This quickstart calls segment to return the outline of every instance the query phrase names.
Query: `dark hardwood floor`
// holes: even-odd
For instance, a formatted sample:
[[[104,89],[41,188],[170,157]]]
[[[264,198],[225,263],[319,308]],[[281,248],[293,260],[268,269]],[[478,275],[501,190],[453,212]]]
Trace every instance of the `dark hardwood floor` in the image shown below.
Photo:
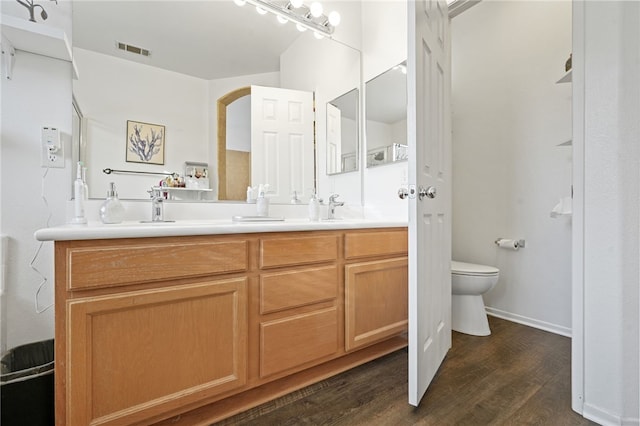
[[[407,350],[402,350],[220,422],[219,425],[552,425],[595,425],[570,409],[570,339],[500,319],[490,317],[492,336],[478,337],[454,332],[451,349],[419,406],[415,409],[407,404]]]

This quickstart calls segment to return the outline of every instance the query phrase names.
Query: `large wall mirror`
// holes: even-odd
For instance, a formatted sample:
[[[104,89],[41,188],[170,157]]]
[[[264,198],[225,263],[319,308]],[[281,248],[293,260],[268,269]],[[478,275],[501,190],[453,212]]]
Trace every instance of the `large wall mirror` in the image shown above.
[[[365,84],[366,102],[367,167],[379,166],[393,162],[407,160],[407,95],[406,72],[406,61],[393,67]]]
[[[79,77],[73,83],[74,96],[83,114],[83,141],[79,156],[86,164],[90,198],[103,198],[110,181],[115,182],[122,199],[148,199],[147,190],[177,172],[185,181],[191,172],[199,174],[198,192],[176,190],[175,199],[191,201],[246,201],[246,186],[269,183],[274,190],[274,202],[290,202],[293,190],[305,201],[311,193],[318,190],[318,164],[317,145],[326,143],[313,128],[313,117],[325,114],[323,101],[310,119],[304,118],[311,134],[305,137],[304,155],[311,153],[311,161],[291,161],[290,156],[299,148],[271,150],[263,144],[263,176],[242,181],[241,191],[219,197],[218,100],[237,90],[253,86],[303,91],[321,99],[331,99],[344,92],[346,82],[351,87],[359,87],[359,73],[354,73],[353,81],[345,82],[343,64],[351,69],[360,70],[360,51],[328,38],[317,40],[309,31],[301,33],[292,24],[282,25],[272,16],[261,16],[248,6],[239,8],[233,1],[73,1],[73,54]],[[152,142],[152,129],[162,149],[148,160],[130,150],[131,132],[141,151]],[[238,134],[252,131],[240,126],[252,126],[251,119],[241,119],[236,122]],[[288,186],[282,183],[285,175],[290,177]],[[103,169],[116,170],[106,175]],[[133,133],[134,127],[140,130],[139,135]]]

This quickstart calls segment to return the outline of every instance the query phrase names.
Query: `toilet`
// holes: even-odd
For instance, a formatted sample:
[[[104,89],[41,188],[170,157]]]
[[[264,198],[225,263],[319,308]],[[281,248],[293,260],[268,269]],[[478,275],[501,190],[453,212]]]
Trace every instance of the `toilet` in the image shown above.
[[[482,295],[493,288],[499,279],[499,269],[491,266],[452,261],[451,265],[452,309],[452,329],[462,333],[479,336],[491,335]]]

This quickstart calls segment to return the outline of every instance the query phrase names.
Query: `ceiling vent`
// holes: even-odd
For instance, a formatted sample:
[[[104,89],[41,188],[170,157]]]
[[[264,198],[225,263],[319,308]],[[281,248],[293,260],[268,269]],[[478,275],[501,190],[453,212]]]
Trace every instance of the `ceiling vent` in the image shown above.
[[[145,56],[150,56],[150,51],[146,49],[136,46],[135,46],[120,42],[116,42],[118,49],[135,54]]]

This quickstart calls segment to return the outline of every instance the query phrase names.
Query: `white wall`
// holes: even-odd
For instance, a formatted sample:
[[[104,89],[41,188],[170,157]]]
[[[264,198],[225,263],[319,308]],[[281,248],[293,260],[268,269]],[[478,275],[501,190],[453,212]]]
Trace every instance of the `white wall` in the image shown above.
[[[40,167],[40,134],[42,126],[54,126],[60,129],[62,142],[66,153],[70,152],[71,114],[71,67],[70,63],[24,52],[16,51],[12,80],[7,80],[2,69],[0,89],[1,106],[0,115],[0,235],[7,235],[5,290],[0,302],[0,351],[26,343],[51,338],[53,334],[53,309],[48,309],[41,314],[36,313],[34,300],[35,292],[42,281],[41,277],[29,266],[39,246],[33,237],[33,231],[46,225],[50,213],[49,225],[64,224],[66,200],[69,196],[69,159],[65,169],[50,169],[42,180],[45,170]],[[53,302],[53,265],[52,244],[46,243],[33,265],[48,278],[39,297],[39,308],[43,309]],[[71,41],[71,2],[64,0],[44,5],[50,18],[46,21],[39,21],[38,25],[62,28]],[[28,20],[28,11],[15,1],[1,0],[0,7],[2,13]],[[42,199],[43,193],[50,207],[46,208]]]
[[[295,41],[281,56],[281,87],[299,90],[313,90],[315,94],[316,108],[316,177],[320,197],[326,200],[331,193],[338,193],[345,206],[342,210],[350,208],[360,209],[362,204],[361,179],[361,171],[328,176],[326,165],[326,103],[354,89],[360,83],[360,53],[355,49],[332,40],[316,40],[311,34],[306,34]],[[339,24],[359,34],[359,20],[355,22]],[[346,2],[352,6],[357,2]],[[359,125],[359,133],[363,126]]]
[[[485,295],[485,303],[491,313],[565,335],[571,334],[571,223],[569,217],[551,218],[550,211],[561,197],[571,195],[571,148],[556,146],[571,138],[571,84],[554,84],[564,73],[564,64],[571,51],[571,4],[567,2],[485,1],[452,19],[453,200],[453,259],[496,266],[500,269],[500,279],[495,288]],[[516,252],[497,248],[493,242],[498,238],[526,239],[526,247]]]
[[[227,106],[226,139],[226,145],[227,149],[246,152],[251,152],[251,96],[245,96],[238,99]],[[211,144],[212,148],[217,145]]]
[[[70,63],[24,52],[16,51],[12,81],[2,77],[1,139],[0,196],[1,200],[0,233],[9,236],[6,278],[6,292],[3,297],[2,340],[2,350],[33,341],[44,340],[53,336],[53,310],[49,309],[41,314],[35,312],[34,296],[42,278],[29,266],[40,244],[33,237],[34,231],[47,225],[59,225],[65,222],[66,201],[70,195],[69,189],[70,160],[66,161],[66,169],[41,169],[40,134],[42,126],[53,126],[60,129],[65,152],[70,152],[71,114],[71,67]],[[48,279],[39,297],[40,309],[53,303],[53,266],[52,243],[45,243],[34,264]],[[46,207],[41,197],[43,192],[49,206]]]
[[[162,176],[152,176],[116,174],[107,175],[101,172],[105,168],[151,172],[175,172],[184,175],[184,161],[201,161],[209,156],[207,100],[207,81],[197,78],[74,47],[74,59],[80,76],[74,83],[74,94],[85,118],[86,134],[89,148],[86,153],[88,172],[89,197],[104,198],[109,182],[116,182],[120,198],[146,198],[150,186],[157,185]],[[127,136],[127,120],[165,125],[164,165],[157,165],[126,162]]]
[[[366,134],[368,150],[381,147],[386,147],[394,143],[407,144],[407,120],[402,120],[392,123],[388,123],[371,120],[366,120],[366,126],[367,132]]]
[[[574,81],[577,103],[575,118],[576,149],[584,157],[584,168],[576,171],[576,198],[583,210],[575,229],[578,233],[584,229],[584,242],[576,241],[575,319],[580,329],[573,346],[574,376],[574,407],[587,417],[601,424],[638,425],[640,421],[639,360],[639,305],[640,255],[638,247],[640,231],[640,175],[640,150],[638,144],[640,134],[640,2],[585,2],[577,5],[579,13],[576,19],[576,38],[584,38],[575,53],[578,69],[584,65],[584,73],[578,73]]]

